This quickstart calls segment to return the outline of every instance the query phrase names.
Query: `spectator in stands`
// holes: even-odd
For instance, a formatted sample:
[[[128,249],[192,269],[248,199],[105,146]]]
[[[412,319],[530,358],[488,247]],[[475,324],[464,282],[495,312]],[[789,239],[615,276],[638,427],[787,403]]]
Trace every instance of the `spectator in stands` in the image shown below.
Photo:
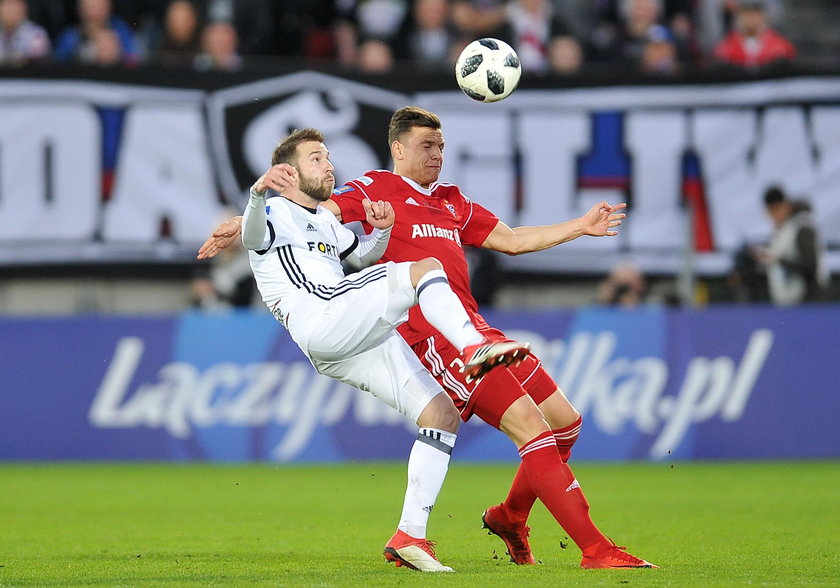
[[[452,65],[451,60],[451,48],[456,40],[456,33],[450,22],[450,0],[416,0],[412,8],[412,14],[413,18],[408,32],[406,45],[409,59],[419,66],[427,69],[450,70]]]
[[[389,44],[379,39],[373,38],[363,40],[358,47],[357,62],[357,66],[360,71],[367,73],[387,73],[393,69],[395,60],[393,50]]]
[[[780,187],[771,187],[765,192],[764,199],[765,207],[774,224],[774,232],[768,248],[755,248],[756,257],[766,268],[771,301],[778,306],[786,306],[823,300],[828,288],[830,278],[824,258],[824,247],[812,217],[810,205],[803,201],[789,199]]]
[[[164,18],[163,35],[153,42],[150,47],[150,62],[166,66],[191,66],[201,51],[201,32],[203,28],[199,11],[192,0],[174,0],[168,5]]]
[[[452,0],[452,19],[464,46],[470,41],[480,37],[492,37],[501,39],[505,41],[510,41],[507,26],[506,0]]]
[[[785,38],[769,26],[764,0],[739,0],[735,17],[734,29],[715,47],[713,57],[715,62],[751,71],[772,65],[790,62],[796,57],[796,48]]]
[[[139,60],[139,53],[137,44],[132,30],[125,21],[113,15],[111,0],[78,0],[79,23],[64,30],[56,43],[54,54],[56,60],[64,62],[71,61],[82,63],[94,63],[96,58],[96,50],[95,41],[96,33],[103,29],[112,29],[119,39],[123,63],[133,64]]]
[[[593,32],[592,41],[593,57],[600,61],[622,62],[628,64],[636,64],[641,63],[647,40],[648,33],[653,26],[661,24],[664,14],[664,6],[662,0],[619,0],[611,10],[605,5],[597,27]]]
[[[663,25],[667,27],[673,43],[678,53],[678,60],[688,60],[692,55],[694,29],[692,22],[692,0],[602,0],[596,3],[596,23],[589,38],[593,48],[593,57],[602,61],[611,61],[629,63],[639,63],[645,51],[648,33],[654,25]]]
[[[113,29],[107,28],[102,28],[93,33],[92,42],[92,51],[91,64],[101,67],[112,67],[133,64],[124,62],[124,57],[119,37]]]
[[[274,38],[274,29],[275,15],[270,0],[202,0],[205,6],[204,21],[217,23],[224,22],[230,24],[236,33],[237,43],[237,52],[242,56],[265,55],[273,54],[275,49]],[[289,0],[286,1],[278,4],[288,4]]]
[[[70,0],[59,1],[53,0],[27,0],[28,12],[28,18],[33,22],[45,28],[51,42],[55,41],[68,24],[68,8],[67,4],[70,4]]]
[[[607,2],[612,0],[553,0],[553,4],[555,12],[568,26],[570,30],[570,34],[579,39],[588,39],[593,29],[595,28],[599,12]]]
[[[287,10],[278,15],[279,55],[302,55],[309,58],[334,60],[337,53],[337,44],[334,27],[336,18],[336,8],[334,0],[298,0],[300,4],[295,15],[290,15]],[[293,39],[296,34],[299,40],[298,48],[284,42],[287,37]]]
[[[647,295],[647,282],[639,268],[630,262],[624,262],[613,267],[609,274],[599,285],[597,293],[597,301],[601,304],[626,308],[634,308],[645,302]]]
[[[338,52],[344,64],[365,67],[378,63],[377,68],[381,71],[386,58],[386,53],[390,53],[392,59],[405,57],[405,50],[406,33],[410,18],[410,8],[408,0],[340,0],[337,4],[338,11],[337,15],[338,23],[337,39],[339,43]],[[388,46],[389,52],[375,42],[376,40]],[[364,58],[366,65],[360,63]]]
[[[584,64],[584,50],[579,40],[573,35],[567,34],[555,36],[549,41],[548,50],[548,61],[550,73],[564,75],[573,75],[579,73]]]
[[[238,51],[239,38],[235,28],[232,23],[225,21],[217,21],[208,23],[203,29],[201,35],[201,51],[194,60],[194,67],[201,71],[215,70],[220,71],[236,71],[242,67],[242,57]]]
[[[45,59],[50,56],[51,44],[48,35],[45,29],[28,19],[28,6],[26,0],[0,0],[0,65],[19,65]]]
[[[649,28],[640,63],[642,73],[663,76],[670,76],[679,73],[679,59],[678,52],[674,38],[669,30],[662,25],[655,25]]]
[[[698,48],[696,36],[696,28],[694,24],[694,8],[695,0],[670,0],[665,2],[664,20],[673,39],[674,46],[677,51],[677,61],[685,61],[692,60],[698,63],[701,59],[701,54]]]
[[[506,7],[507,23],[510,33],[510,41],[519,56],[523,72],[544,73],[549,70],[548,51],[551,39],[558,36],[570,34],[569,28],[561,18],[555,14],[553,6],[550,0],[511,0]]]
[[[697,0],[694,13],[697,42],[701,51],[704,56],[712,56],[715,47],[728,32],[734,28],[735,17],[738,6],[738,0]],[[780,23],[783,15],[783,0],[765,0],[765,11],[769,23]]]

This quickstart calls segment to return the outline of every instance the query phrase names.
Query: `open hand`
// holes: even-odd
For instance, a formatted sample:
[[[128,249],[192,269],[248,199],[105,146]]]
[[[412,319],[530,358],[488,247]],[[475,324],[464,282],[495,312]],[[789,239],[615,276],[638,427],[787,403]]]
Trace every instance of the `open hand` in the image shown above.
[[[241,232],[241,221],[242,217],[234,217],[221,223],[213,232],[200,248],[197,255],[197,259],[205,259],[214,257],[220,252],[234,243],[238,238]]]
[[[627,215],[622,211],[627,207],[626,203],[620,203],[615,205],[611,205],[605,201],[594,205],[583,215],[584,225],[584,231],[586,235],[595,236],[614,236],[618,234],[617,227],[621,225],[622,221]]]

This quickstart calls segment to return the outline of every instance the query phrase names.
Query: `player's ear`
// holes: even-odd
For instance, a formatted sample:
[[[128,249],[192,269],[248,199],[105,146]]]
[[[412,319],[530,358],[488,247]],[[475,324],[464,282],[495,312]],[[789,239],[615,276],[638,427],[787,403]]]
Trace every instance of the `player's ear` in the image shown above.
[[[391,145],[391,149],[392,155],[394,159],[403,159],[404,156],[402,144],[396,139]]]

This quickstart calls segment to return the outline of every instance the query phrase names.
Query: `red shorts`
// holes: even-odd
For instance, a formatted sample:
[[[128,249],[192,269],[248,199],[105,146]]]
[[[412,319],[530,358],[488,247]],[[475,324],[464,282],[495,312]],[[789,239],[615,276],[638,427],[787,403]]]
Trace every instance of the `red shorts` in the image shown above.
[[[494,368],[478,381],[467,383],[461,371],[463,360],[461,354],[440,333],[415,344],[411,347],[422,363],[450,396],[465,423],[474,414],[497,429],[502,416],[512,403],[525,395],[530,395],[536,404],[540,404],[559,388],[537,358],[531,354],[517,366]],[[511,341],[501,331],[487,327],[479,331],[491,341]]]

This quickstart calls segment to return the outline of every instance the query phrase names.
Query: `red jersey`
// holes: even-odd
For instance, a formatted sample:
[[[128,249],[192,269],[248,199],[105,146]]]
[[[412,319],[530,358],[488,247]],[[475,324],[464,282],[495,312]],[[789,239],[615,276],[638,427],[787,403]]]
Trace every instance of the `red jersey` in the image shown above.
[[[480,246],[500,220],[496,215],[465,197],[455,185],[444,183],[433,183],[427,190],[411,180],[388,171],[371,171],[335,190],[331,198],[341,209],[342,222],[365,221],[362,199],[389,201],[395,212],[396,218],[386,251],[381,261],[406,262],[416,261],[428,257],[435,257],[442,263],[452,289],[459,298],[477,327],[487,325],[477,312],[477,305],[471,293],[466,257],[462,245]],[[410,308],[408,321],[399,327],[399,332],[410,345],[432,336],[437,331],[424,318],[418,306]]]
[[[757,39],[749,40],[736,31],[731,32],[727,37],[720,41],[713,51],[715,59],[728,63],[744,67],[756,67],[766,65],[781,60],[793,60],[796,56],[796,49],[787,39],[771,29],[765,29]]]

